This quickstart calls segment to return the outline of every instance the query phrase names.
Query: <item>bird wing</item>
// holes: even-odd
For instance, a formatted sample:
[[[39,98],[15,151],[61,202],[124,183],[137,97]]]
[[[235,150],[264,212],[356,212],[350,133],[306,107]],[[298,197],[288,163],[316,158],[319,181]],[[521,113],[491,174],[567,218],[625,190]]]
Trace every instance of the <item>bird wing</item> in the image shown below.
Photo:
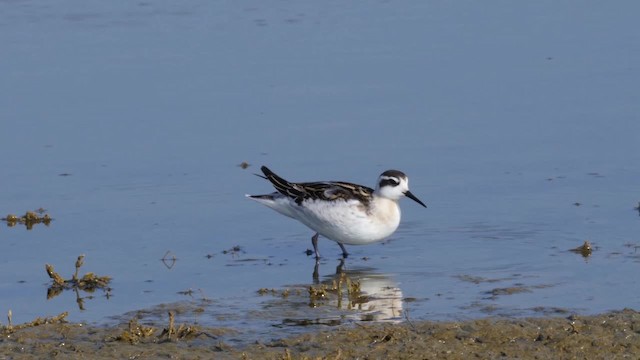
[[[366,205],[371,199],[374,190],[368,187],[360,185],[344,182],[336,182],[332,181],[322,182],[294,183],[288,181],[280,177],[263,165],[262,170],[266,178],[271,182],[278,192],[294,200],[299,206],[304,201],[309,199],[331,201],[342,199],[346,201],[351,200],[356,200],[361,202]]]

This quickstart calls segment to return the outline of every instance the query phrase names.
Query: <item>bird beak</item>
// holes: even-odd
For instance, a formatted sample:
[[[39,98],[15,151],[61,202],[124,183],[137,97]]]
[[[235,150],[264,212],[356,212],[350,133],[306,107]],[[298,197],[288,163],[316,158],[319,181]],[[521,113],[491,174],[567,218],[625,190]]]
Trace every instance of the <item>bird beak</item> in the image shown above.
[[[426,208],[427,206],[420,200],[414,195],[409,191],[407,191],[403,194],[407,197],[415,201],[421,205]]]

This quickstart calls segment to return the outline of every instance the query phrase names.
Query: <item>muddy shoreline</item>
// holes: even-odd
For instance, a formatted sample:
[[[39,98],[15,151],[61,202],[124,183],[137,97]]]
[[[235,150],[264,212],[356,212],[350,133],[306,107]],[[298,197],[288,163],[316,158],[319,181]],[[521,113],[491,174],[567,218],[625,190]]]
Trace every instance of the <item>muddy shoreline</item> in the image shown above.
[[[85,358],[157,358],[162,357],[188,359],[204,358],[255,359],[323,358],[334,359],[355,358],[452,359],[477,358],[536,358],[540,359],[587,358],[591,359],[620,358],[637,358],[640,353],[640,312],[629,309],[591,316],[546,317],[517,319],[509,318],[489,318],[459,322],[406,321],[400,324],[357,323],[279,339],[276,329],[270,339],[246,345],[236,345],[230,340],[237,331],[232,329],[200,327],[193,325],[177,324],[141,325],[134,321],[112,327],[98,327],[53,320],[11,327],[3,326],[0,344],[0,359],[11,359],[37,357],[78,359]]]

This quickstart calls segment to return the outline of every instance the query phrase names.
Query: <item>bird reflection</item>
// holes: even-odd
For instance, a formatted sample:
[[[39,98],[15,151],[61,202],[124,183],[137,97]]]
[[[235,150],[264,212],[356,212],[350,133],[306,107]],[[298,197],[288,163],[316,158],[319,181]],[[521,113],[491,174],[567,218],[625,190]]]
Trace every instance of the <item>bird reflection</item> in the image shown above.
[[[402,302],[403,294],[396,281],[388,275],[375,272],[373,268],[347,269],[343,258],[336,268],[335,274],[321,277],[319,272],[320,264],[316,262],[312,277],[314,285],[309,288],[310,307],[327,306],[332,306],[340,310],[358,310],[358,314],[350,314],[346,316],[363,321],[400,321],[402,316]]]

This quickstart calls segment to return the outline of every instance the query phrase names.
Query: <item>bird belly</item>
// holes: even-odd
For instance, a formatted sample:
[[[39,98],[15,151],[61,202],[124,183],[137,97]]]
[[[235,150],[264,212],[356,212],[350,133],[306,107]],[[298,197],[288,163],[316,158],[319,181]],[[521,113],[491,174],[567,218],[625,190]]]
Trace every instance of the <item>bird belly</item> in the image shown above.
[[[400,214],[396,202],[385,208],[378,207],[367,211],[363,205],[356,201],[349,201],[339,200],[335,202],[330,202],[318,200],[309,200],[295,208],[295,218],[307,226],[330,240],[349,245],[363,245],[382,241],[394,233],[400,223]]]

